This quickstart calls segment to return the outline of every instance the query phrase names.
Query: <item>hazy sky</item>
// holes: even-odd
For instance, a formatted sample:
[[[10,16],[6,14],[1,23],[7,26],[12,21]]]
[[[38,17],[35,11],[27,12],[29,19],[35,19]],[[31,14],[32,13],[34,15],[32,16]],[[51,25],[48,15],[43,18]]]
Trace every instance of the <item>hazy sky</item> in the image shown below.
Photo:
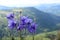
[[[41,4],[49,4],[56,3],[60,3],[60,0],[0,0],[0,5],[12,7],[16,6],[16,7],[29,6],[35,6]]]

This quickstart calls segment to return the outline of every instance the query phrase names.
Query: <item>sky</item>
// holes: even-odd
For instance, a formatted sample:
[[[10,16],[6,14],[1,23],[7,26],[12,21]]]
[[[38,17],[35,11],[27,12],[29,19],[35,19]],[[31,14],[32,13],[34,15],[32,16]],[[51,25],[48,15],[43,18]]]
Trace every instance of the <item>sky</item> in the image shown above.
[[[42,4],[49,4],[56,3],[60,3],[60,0],[0,0],[0,5],[11,7],[19,7],[30,6],[34,6]]]

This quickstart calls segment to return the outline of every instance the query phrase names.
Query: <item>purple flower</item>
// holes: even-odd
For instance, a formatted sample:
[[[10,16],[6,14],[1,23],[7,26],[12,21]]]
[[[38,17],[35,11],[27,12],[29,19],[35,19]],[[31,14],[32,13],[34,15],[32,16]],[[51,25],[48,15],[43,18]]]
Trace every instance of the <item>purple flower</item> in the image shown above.
[[[36,30],[36,24],[34,23],[32,23],[31,26],[28,27],[29,32],[34,33]]]
[[[25,25],[27,23],[24,21],[28,19],[29,18],[25,16],[21,16],[20,20],[22,25]]]
[[[27,28],[27,25],[30,25],[32,23],[32,19],[29,19],[29,18],[25,16],[21,16],[20,21],[21,21],[18,27],[20,29]]]
[[[27,18],[29,17],[23,16],[22,15],[20,22],[21,20],[21,24],[26,25],[26,24],[29,25],[32,23],[32,19]]]
[[[11,30],[12,29],[16,26],[16,21],[13,20],[9,20],[8,22],[8,26]]]
[[[32,19],[29,19],[29,18],[25,20],[25,22],[28,26],[29,25],[32,23]]]
[[[24,29],[24,25],[19,25],[17,28],[17,30],[23,30]]]
[[[12,13],[11,13],[7,15],[7,19],[13,19],[14,18],[14,14]]]
[[[12,13],[10,14],[8,14],[7,17],[8,21],[8,25],[9,29],[13,29],[16,25],[16,21],[14,19],[14,14]]]
[[[23,16],[21,16],[20,20],[21,18],[21,21],[25,22],[24,21],[29,17]]]

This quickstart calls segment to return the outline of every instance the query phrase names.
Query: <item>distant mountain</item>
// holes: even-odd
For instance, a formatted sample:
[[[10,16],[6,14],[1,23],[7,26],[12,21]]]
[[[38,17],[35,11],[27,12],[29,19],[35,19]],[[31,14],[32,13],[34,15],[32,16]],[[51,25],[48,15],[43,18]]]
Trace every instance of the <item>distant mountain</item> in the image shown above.
[[[29,7],[25,8],[20,8],[23,9],[23,13],[21,14],[28,16],[33,19],[36,18],[36,22],[38,25],[37,29],[37,33],[44,32],[45,30],[49,31],[58,30],[60,29],[59,24],[60,26],[60,17],[52,14],[51,13],[47,13],[37,9],[33,7]]]
[[[59,24],[60,22],[60,17],[52,14],[41,11],[35,8],[25,8],[31,11],[30,12],[33,12],[35,14],[32,16],[35,16],[37,20],[38,25],[39,25],[38,29],[40,32],[45,30],[46,29],[49,31],[56,30],[60,29],[57,24]],[[33,13],[29,13],[31,14]]]
[[[40,5],[36,6],[37,9],[48,13],[54,14],[58,16],[60,16],[60,4],[42,4],[44,5]]]
[[[37,33],[45,32],[45,31],[54,31],[54,30],[59,30],[60,29],[60,16],[57,16],[49,13],[44,12],[33,7],[19,8],[19,10],[22,9],[23,12],[22,13],[23,15],[28,16],[33,19],[35,18],[36,19],[36,22],[38,26],[37,26]],[[2,21],[0,22],[0,25],[2,25],[2,24],[5,25],[5,27],[7,27],[7,25],[4,24],[8,24],[6,23],[6,19],[4,19],[5,17],[4,15],[6,15],[6,14],[3,14],[3,17],[2,14],[0,15],[1,16],[0,18],[0,21]],[[18,12],[15,12],[15,14],[16,16],[19,16],[19,13]],[[18,10],[17,7],[16,10]],[[1,29],[4,28],[4,26]],[[2,19],[4,19],[4,21]],[[3,22],[3,23],[1,23],[1,22]],[[15,10],[15,9],[14,9]],[[5,23],[4,23],[5,22]]]
[[[8,7],[0,5],[0,10],[7,11],[11,11],[12,7]]]
[[[3,6],[0,5],[0,10],[5,9],[11,9],[9,7]]]

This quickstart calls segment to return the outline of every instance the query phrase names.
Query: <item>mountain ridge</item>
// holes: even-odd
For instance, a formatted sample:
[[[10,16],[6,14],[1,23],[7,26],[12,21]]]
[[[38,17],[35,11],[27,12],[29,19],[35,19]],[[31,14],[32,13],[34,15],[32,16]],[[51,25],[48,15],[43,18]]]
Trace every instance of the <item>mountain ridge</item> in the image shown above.
[[[39,10],[49,13],[53,14],[57,16],[60,16],[60,4],[45,4],[41,5],[34,7],[37,8]]]

